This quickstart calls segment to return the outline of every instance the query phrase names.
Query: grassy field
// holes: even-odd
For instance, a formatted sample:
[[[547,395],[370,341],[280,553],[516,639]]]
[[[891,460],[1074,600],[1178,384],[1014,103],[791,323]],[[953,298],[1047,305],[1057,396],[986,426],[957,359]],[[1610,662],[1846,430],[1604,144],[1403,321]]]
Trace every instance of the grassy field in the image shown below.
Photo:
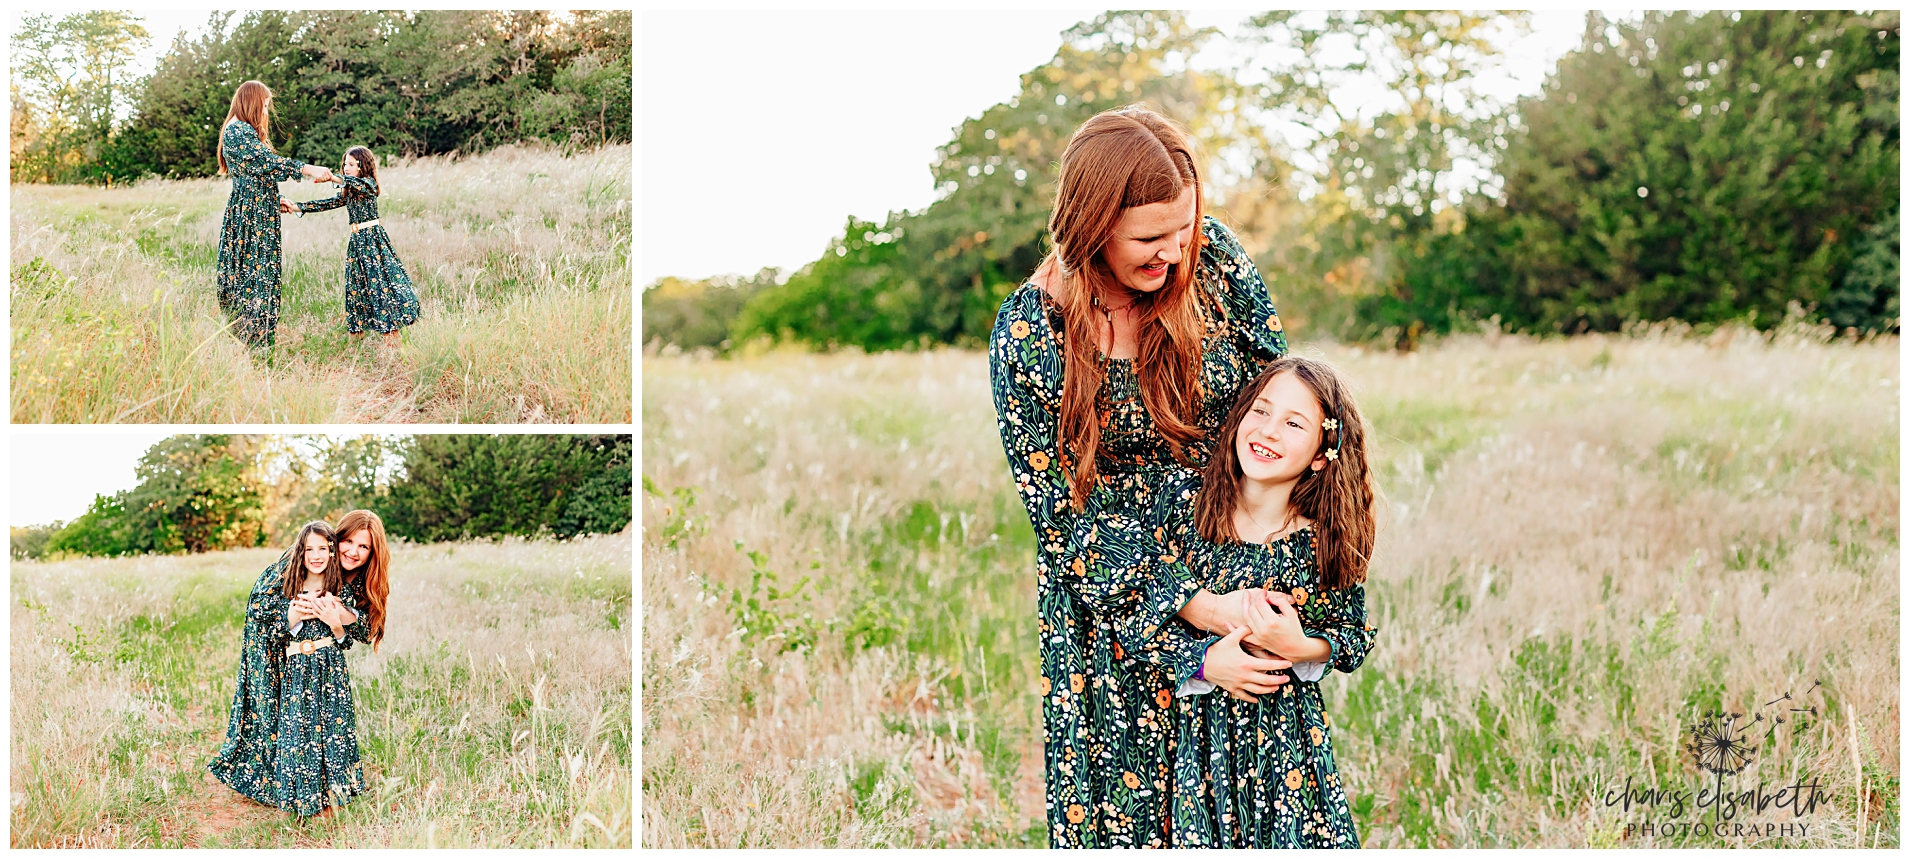
[[[405,330],[397,357],[381,358],[371,341],[354,344],[345,335],[342,272],[348,230],[343,210],[283,219],[284,289],[275,350],[253,352],[228,333],[216,297],[217,243],[229,180],[146,181],[127,187],[14,185],[11,189],[11,400],[13,421],[70,423],[627,422],[631,417],[632,326],[630,147],[624,144],[566,156],[555,150],[512,146],[464,159],[395,160],[381,166],[380,215],[420,297],[424,316]],[[280,195],[296,201],[329,197],[337,186],[285,182]]]
[[[330,819],[306,821],[245,799],[212,779],[204,768],[224,739],[248,589],[279,551],[262,549],[189,556],[13,563],[10,571],[11,847],[628,847],[632,845],[630,540],[627,534],[571,541],[444,544],[395,547],[386,638],[378,653],[356,646],[349,656],[368,791]]]
[[[1361,670],[1324,681],[1341,767],[1363,839],[1372,846],[1897,846],[1899,842],[1899,344],[1893,339],[1857,344],[1794,328],[1772,338],[1730,329],[1705,338],[1661,331],[1557,341],[1468,336],[1408,355],[1301,344],[1349,374],[1376,434],[1385,516],[1368,592],[1379,643]],[[655,354],[644,357],[643,842],[646,846],[1030,845],[1044,843],[1031,533],[1001,457],[983,354],[944,351],[886,355],[773,353],[734,361]],[[1714,708],[1764,716],[1784,692],[1819,709],[1814,718],[1792,718],[1727,785],[1739,790],[1816,778],[1825,798],[1790,836],[1627,833],[1627,823],[1706,820],[1687,806],[1682,817],[1606,805],[1606,790],[1647,785],[1695,792],[1709,781],[1681,748],[1690,726]],[[1789,823],[1791,812],[1768,809],[1733,822]]]

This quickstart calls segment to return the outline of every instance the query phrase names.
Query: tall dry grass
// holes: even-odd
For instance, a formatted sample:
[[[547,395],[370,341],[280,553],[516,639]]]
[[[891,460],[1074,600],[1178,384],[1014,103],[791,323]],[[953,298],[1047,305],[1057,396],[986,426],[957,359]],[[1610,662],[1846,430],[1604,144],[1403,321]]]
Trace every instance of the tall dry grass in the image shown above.
[[[628,847],[632,844],[630,605],[630,539],[615,534],[566,542],[520,541],[394,547],[386,639],[378,651],[356,646],[349,655],[368,790],[329,820],[305,821],[243,799],[210,779],[204,768],[223,741],[236,668],[246,593],[279,550],[257,549],[192,556],[13,563],[10,610],[11,846],[168,847]]]
[[[228,334],[216,298],[217,243],[228,180],[147,181],[121,188],[15,185],[11,190],[12,411],[15,422],[294,423],[381,422],[627,422],[631,414],[632,343],[630,149],[626,144],[569,155],[545,147],[509,146],[464,159],[395,159],[381,166],[380,215],[421,299],[422,319],[406,329],[396,358],[381,358],[374,342],[351,343],[344,332],[343,267],[347,220],[343,210],[283,219],[284,288],[276,348],[252,351]],[[280,194],[294,200],[328,198],[337,186],[285,183]]]
[[[1793,327],[1773,338],[1731,329],[1705,339],[1667,331],[1555,341],[1470,336],[1410,355],[1302,346],[1345,370],[1377,435],[1377,470],[1388,505],[1367,595],[1379,642],[1363,669],[1325,681],[1338,754],[1362,836],[1370,846],[1896,846],[1899,842],[1899,363],[1895,339],[1856,344]],[[644,845],[649,846],[1026,844],[1044,839],[1030,531],[1000,454],[983,355],[948,351],[889,355],[775,353],[738,361],[647,354],[644,369]],[[1819,708],[1816,719],[1792,720],[1732,783],[1774,789],[1816,777],[1827,799],[1803,819],[1808,835],[1647,836],[1626,826],[1669,816],[1606,806],[1605,793],[1627,782],[1695,791],[1710,784],[1681,746],[1689,727],[1715,708],[1752,715],[1787,691]],[[809,575],[808,599],[754,588],[760,609],[736,601],[763,568],[783,590]],[[1790,822],[1789,811],[1768,810],[1736,822]],[[816,646],[783,651],[813,627]]]

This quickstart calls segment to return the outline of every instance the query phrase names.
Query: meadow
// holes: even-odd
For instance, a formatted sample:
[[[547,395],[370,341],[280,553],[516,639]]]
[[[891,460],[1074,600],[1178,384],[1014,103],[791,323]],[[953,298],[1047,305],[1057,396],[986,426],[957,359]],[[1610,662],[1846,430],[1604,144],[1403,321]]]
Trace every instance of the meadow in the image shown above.
[[[330,818],[305,821],[246,799],[211,778],[205,766],[224,742],[248,589],[280,549],[252,549],[197,555],[12,563],[10,597],[10,847],[631,847],[633,837],[630,535],[559,541],[517,541],[395,546],[386,638],[376,652],[361,644],[348,653],[368,790]]]
[[[283,218],[284,286],[276,347],[254,352],[229,333],[215,296],[218,235],[230,184],[226,179],[148,180],[121,187],[17,185],[11,186],[11,407],[15,422],[72,423],[628,422],[631,416],[632,326],[630,145],[570,153],[544,146],[509,146],[462,158],[393,159],[381,166],[380,217],[419,294],[423,318],[405,329],[396,356],[380,355],[376,335],[354,344],[345,333],[342,272],[348,230],[343,210]],[[280,196],[296,201],[331,197],[337,186],[284,182]]]
[[[1351,379],[1376,439],[1376,474],[1384,494],[1381,537],[1367,592],[1378,645],[1361,669],[1324,680],[1343,780],[1368,846],[1898,846],[1900,842],[1900,364],[1896,338],[1857,342],[1794,323],[1774,332],[1653,329],[1563,340],[1468,334],[1407,355],[1302,341],[1296,351],[1334,361]],[[643,365],[643,834],[645,847],[1041,845],[1045,843],[1031,531],[1001,455],[982,353],[949,350],[891,354],[768,352],[723,359],[650,351]],[[1734,792],[1816,779],[1822,801],[1808,812],[1694,809],[1697,790],[1714,786],[1685,747],[1693,726],[1721,709],[1756,757],[1723,784]],[[1688,791],[1683,815],[1607,801],[1627,785]],[[1638,823],[1743,823],[1727,837],[1691,829],[1645,833]]]

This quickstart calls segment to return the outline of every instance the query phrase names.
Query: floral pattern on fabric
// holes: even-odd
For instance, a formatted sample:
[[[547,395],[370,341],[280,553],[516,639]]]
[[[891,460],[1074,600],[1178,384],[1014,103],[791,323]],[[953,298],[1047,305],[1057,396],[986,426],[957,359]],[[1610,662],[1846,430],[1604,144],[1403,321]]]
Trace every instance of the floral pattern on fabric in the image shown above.
[[[223,149],[232,187],[222,221],[217,262],[218,301],[223,312],[232,323],[232,332],[250,346],[270,347],[274,341],[282,288],[282,253],[278,182],[296,179],[306,163],[271,153],[249,123],[233,120],[222,131]]]
[[[207,768],[220,781],[253,800],[270,805],[278,804],[272,781],[275,769],[279,690],[285,646],[289,638],[287,616],[289,602],[281,594],[282,575],[289,554],[263,571],[248,597],[238,673],[223,746]]]
[[[1279,692],[1248,704],[1219,689],[1174,700],[1172,845],[1177,847],[1304,848],[1360,847],[1360,841],[1333,753],[1332,734],[1319,683],[1301,680],[1289,673]],[[1263,544],[1209,543],[1196,533],[1193,514],[1200,476],[1184,472],[1164,485],[1146,523],[1162,529],[1165,551],[1182,556],[1203,587],[1218,594],[1256,586],[1293,595],[1304,633],[1329,643],[1328,668],[1349,674],[1360,666],[1373,645],[1376,631],[1367,621],[1363,586],[1321,590],[1314,530],[1307,526]]]
[[[1023,284],[1004,301],[990,339],[991,382],[1002,442],[1018,492],[1034,524],[1049,841],[1055,847],[1161,846],[1168,842],[1172,676],[1198,667],[1202,641],[1167,622],[1199,587],[1184,563],[1163,556],[1151,534],[1122,533],[1141,520],[1125,513],[1146,508],[1176,462],[1139,399],[1139,383],[1131,360],[1110,360],[1097,407],[1104,421],[1097,467],[1102,477],[1081,512],[1074,511],[1059,458],[1059,412],[1065,363],[1060,313],[1034,284]],[[1207,218],[1195,276],[1198,302],[1204,322],[1198,426],[1209,433],[1216,431],[1239,388],[1287,349],[1281,325],[1253,262],[1225,226]],[[1142,554],[1156,561],[1141,571],[1103,555],[1113,546],[1152,546]],[[1203,463],[1212,447],[1199,443],[1188,453]]]
[[[337,642],[307,654],[285,655],[281,650],[282,666],[274,787],[277,805],[300,816],[311,816],[331,805],[342,806],[364,790],[353,698],[344,650],[351,640],[349,631],[344,646]],[[323,622],[312,620],[304,622],[289,642],[330,640],[333,631]],[[356,585],[348,582],[338,596],[346,608],[357,614]]]
[[[358,334],[367,330],[388,333],[416,322],[420,315],[420,304],[407,272],[395,252],[385,228],[382,224],[351,231],[348,242],[345,270],[345,302],[348,332]],[[326,199],[300,202],[295,205],[301,214],[346,207],[350,223],[362,223],[378,219],[377,186],[374,180],[337,174],[343,183],[336,195]]]

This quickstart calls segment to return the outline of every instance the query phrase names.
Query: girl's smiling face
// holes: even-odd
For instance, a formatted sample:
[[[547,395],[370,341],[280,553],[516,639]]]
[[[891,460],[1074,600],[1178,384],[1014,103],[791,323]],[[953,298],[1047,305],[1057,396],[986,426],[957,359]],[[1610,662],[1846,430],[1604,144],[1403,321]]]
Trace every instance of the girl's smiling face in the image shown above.
[[[322,573],[330,562],[332,554],[331,542],[324,535],[317,533],[307,534],[301,555],[305,569],[312,574]]]
[[[1273,377],[1257,395],[1249,412],[1242,421],[1236,435],[1236,453],[1242,473],[1247,480],[1275,483],[1297,480],[1306,469],[1319,470],[1325,467],[1326,460],[1321,449],[1323,415],[1321,406],[1309,387],[1292,372],[1282,372]]]
[[[348,155],[343,159],[342,173],[347,176],[354,177],[360,176],[359,168],[357,160]]]

